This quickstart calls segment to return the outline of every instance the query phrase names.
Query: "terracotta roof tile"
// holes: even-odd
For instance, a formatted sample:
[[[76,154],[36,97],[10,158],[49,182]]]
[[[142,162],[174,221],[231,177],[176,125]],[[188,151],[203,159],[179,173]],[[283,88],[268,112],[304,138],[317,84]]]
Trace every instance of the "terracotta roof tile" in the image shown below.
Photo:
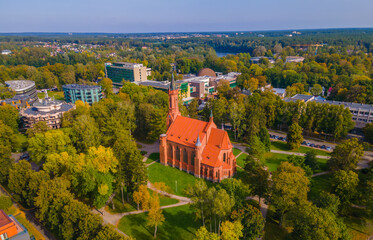
[[[192,147],[195,146],[197,140],[198,134],[200,134],[200,138],[202,142],[206,134],[204,131],[206,126],[209,123],[207,122],[181,116],[177,116],[177,117],[173,123],[172,123],[167,132],[167,140]]]
[[[12,222],[11,220],[6,213],[2,210],[0,210],[0,227],[4,226]]]

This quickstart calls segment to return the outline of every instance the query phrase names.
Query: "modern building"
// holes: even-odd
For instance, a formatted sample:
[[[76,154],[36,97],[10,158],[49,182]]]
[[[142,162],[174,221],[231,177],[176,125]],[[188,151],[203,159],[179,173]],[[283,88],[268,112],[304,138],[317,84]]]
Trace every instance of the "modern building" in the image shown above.
[[[10,240],[30,240],[30,238],[29,234],[27,230],[23,225],[19,223],[15,217],[11,215],[7,215],[3,210],[0,210],[0,239],[3,240],[9,239]]]
[[[36,89],[35,82],[30,80],[13,80],[9,81],[5,81],[6,86],[10,89],[16,93],[16,95],[12,98],[1,100],[1,104],[9,104],[19,109],[23,108],[28,107],[34,103],[38,98],[37,97],[37,93]]]
[[[231,88],[233,88],[237,86],[237,77],[242,74],[238,72],[231,72],[225,75],[221,75],[214,79],[212,79],[214,83],[215,89],[215,91],[218,85],[220,80],[225,80],[229,82]]]
[[[57,129],[61,127],[62,119],[64,113],[70,110],[75,108],[75,105],[69,103],[65,103],[61,101],[55,100],[47,96],[49,95],[45,91],[45,98],[34,103],[31,108],[22,109],[20,112],[21,121],[23,129],[32,128],[34,124],[40,121],[46,122],[48,126],[52,129]]]
[[[209,68],[202,68],[204,69],[200,69],[197,74],[197,76],[206,76],[215,77],[217,76],[214,70],[213,70]]]
[[[117,62],[113,63],[106,63],[105,65],[106,77],[111,79],[114,85],[122,85],[122,81],[137,82],[145,81],[147,80],[148,70],[147,72],[147,67],[142,64],[125,62]]]
[[[232,177],[236,172],[236,160],[232,150],[233,148],[228,135],[226,131],[217,128],[213,120],[213,116],[210,116],[209,122],[206,122],[190,118],[181,116],[178,106],[178,99],[179,91],[176,87],[173,78],[168,92],[169,96],[169,112],[167,118],[167,133],[160,136],[160,160],[161,164],[177,168],[200,178],[204,178],[214,182],[219,182],[226,178]]]
[[[78,100],[92,104],[101,100],[102,98],[102,87],[98,85],[85,85],[73,84],[69,84],[67,85],[63,85],[64,96],[67,103],[74,103]]]
[[[176,81],[176,87],[179,91],[179,99],[182,99],[185,103],[185,101],[190,101],[191,95],[191,89],[188,82],[187,82],[183,80],[178,80],[180,81]],[[168,91],[170,84],[170,82],[166,81],[159,81],[147,80],[145,81],[140,82],[136,83],[139,85],[146,86],[154,87],[152,88],[159,90],[166,92],[168,92]]]

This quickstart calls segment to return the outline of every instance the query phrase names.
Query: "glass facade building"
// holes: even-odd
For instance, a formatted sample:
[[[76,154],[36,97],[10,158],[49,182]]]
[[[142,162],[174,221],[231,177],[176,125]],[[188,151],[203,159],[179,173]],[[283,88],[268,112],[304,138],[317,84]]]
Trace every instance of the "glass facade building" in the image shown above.
[[[78,100],[80,100],[86,103],[92,104],[99,101],[102,97],[102,90],[101,86],[95,85],[83,85],[73,84],[63,85],[64,96],[67,103],[74,103]]]

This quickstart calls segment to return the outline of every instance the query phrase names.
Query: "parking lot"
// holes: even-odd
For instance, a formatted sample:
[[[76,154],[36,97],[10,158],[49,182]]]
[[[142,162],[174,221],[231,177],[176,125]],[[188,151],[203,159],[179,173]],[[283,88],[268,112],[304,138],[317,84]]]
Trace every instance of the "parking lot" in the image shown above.
[[[332,151],[334,147],[329,144],[323,144],[323,143],[312,140],[306,140],[302,142],[301,145],[310,147],[314,148],[321,149],[328,151]],[[270,134],[270,138],[273,140],[281,141],[285,142],[287,141],[286,136],[283,135],[285,134],[281,134],[275,133],[277,134]]]

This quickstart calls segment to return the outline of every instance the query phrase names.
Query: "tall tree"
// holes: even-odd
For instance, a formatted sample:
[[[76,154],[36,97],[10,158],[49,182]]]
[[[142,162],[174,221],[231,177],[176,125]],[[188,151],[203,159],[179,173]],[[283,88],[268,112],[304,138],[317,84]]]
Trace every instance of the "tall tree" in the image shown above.
[[[349,204],[351,199],[355,196],[357,187],[359,182],[359,179],[358,174],[350,170],[347,171],[341,170],[334,172],[333,179],[333,181],[332,185],[333,185],[334,192],[340,199],[342,204],[347,205]]]
[[[154,227],[154,239],[156,236],[157,230],[159,225],[163,225],[162,224],[165,220],[163,213],[162,215],[162,210],[160,209],[160,205],[159,198],[157,194],[154,194],[151,199],[150,202],[149,206],[148,219],[148,225]]]
[[[14,132],[18,132],[19,118],[19,114],[16,108],[10,105],[3,105],[5,106],[0,106],[0,120],[6,125],[7,125],[12,128]]]
[[[226,221],[222,223],[221,230],[222,234],[221,235],[221,240],[239,240],[243,235],[242,231],[243,227],[240,221],[230,222],[231,221]]]
[[[281,162],[279,168],[274,172],[272,177],[273,183],[272,188],[271,203],[275,206],[281,217],[280,226],[283,222],[283,217],[285,213],[291,209],[291,208],[304,202],[307,200],[307,194],[309,190],[310,180],[306,177],[303,169],[295,166],[290,163],[286,162]]]
[[[298,124],[297,122],[294,122],[289,128],[287,135],[287,142],[289,149],[293,150],[299,148],[301,143],[303,140],[302,129]]]
[[[357,164],[363,155],[364,153],[363,146],[357,141],[359,140],[355,138],[351,138],[353,139],[346,140],[341,143],[342,144],[337,145],[331,154],[331,158],[328,160],[328,164],[329,168],[333,171],[344,170],[354,170],[357,166]]]
[[[202,180],[197,180],[194,185],[189,185],[186,189],[185,191],[187,196],[191,198],[192,202],[191,207],[195,210],[197,219],[201,219],[202,221],[202,225],[205,226],[205,219],[207,210],[206,208],[206,204],[207,192],[208,188],[206,182]]]

